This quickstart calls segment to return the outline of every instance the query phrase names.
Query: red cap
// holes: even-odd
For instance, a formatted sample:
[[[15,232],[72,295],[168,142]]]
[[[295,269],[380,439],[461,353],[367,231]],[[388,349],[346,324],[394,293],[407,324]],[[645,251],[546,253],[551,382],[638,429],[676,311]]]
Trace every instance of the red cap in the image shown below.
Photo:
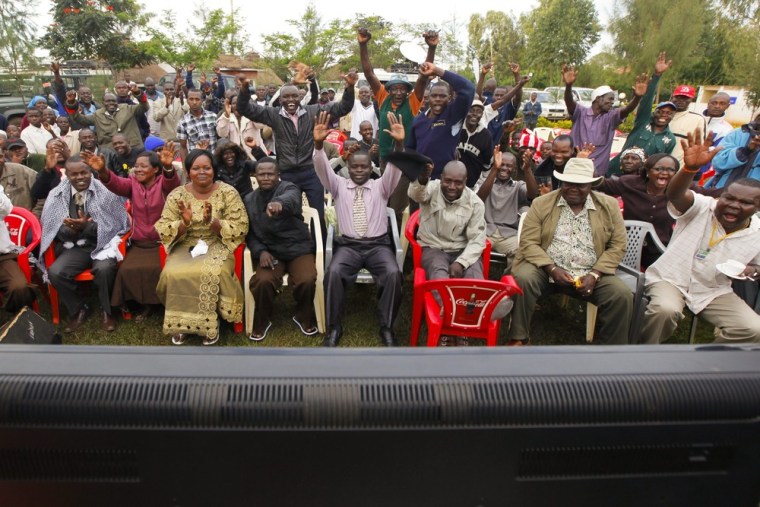
[[[673,96],[686,96],[692,99],[696,97],[696,92],[695,88],[687,85],[681,85],[676,87],[672,93]]]

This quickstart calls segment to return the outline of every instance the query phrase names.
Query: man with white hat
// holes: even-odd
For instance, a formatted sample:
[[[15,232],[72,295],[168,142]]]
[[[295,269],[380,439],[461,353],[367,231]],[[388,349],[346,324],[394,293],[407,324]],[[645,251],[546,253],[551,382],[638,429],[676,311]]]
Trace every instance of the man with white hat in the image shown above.
[[[611,151],[612,144],[617,126],[621,124],[630,113],[635,110],[647,89],[648,79],[645,73],[637,77],[633,89],[634,97],[624,108],[613,108],[615,97],[614,91],[608,86],[602,86],[593,90],[591,107],[587,107],[577,103],[572,92],[572,86],[577,77],[577,70],[565,64],[562,70],[562,76],[565,87],[564,99],[569,113],[573,122],[571,133],[576,146],[583,146],[586,142],[596,146],[590,157],[595,167],[595,176],[603,176],[607,173]]]
[[[590,189],[600,183],[603,177],[594,177],[594,164],[589,158],[572,158],[567,162],[563,173],[555,172],[554,177],[561,182],[560,188],[534,200],[527,214],[520,235],[520,243],[512,273],[524,294],[516,297],[509,334],[509,345],[527,345],[530,339],[530,324],[537,299],[546,293],[559,292],[590,302],[599,307],[598,319],[600,327],[594,342],[605,344],[626,344],[632,312],[632,293],[614,274],[625,253],[627,241],[623,219],[616,199]]]
[[[481,121],[485,109],[482,101],[475,99],[472,104],[464,122],[464,127],[461,131],[457,148],[458,159],[465,164],[467,171],[467,187],[473,188],[480,179],[484,180],[486,173],[491,166],[493,146],[492,138],[486,127]]]

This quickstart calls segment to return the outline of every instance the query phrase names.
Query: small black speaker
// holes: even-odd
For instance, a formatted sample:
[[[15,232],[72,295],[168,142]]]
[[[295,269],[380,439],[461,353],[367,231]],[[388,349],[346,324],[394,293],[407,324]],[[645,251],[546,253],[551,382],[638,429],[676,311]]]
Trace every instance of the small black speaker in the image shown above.
[[[61,336],[57,334],[54,326],[28,307],[24,307],[13,318],[0,329],[0,344],[61,344]]]

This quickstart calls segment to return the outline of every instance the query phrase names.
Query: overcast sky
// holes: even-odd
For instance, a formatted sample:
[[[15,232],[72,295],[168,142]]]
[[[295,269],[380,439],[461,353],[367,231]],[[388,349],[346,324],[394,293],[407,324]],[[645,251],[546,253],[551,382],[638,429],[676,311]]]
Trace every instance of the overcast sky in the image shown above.
[[[490,10],[501,10],[517,16],[538,6],[538,0],[441,0],[434,2],[427,0],[381,0],[377,2],[342,2],[338,0],[312,0],[324,22],[337,18],[345,19],[352,18],[360,9],[364,15],[378,15],[393,22],[429,23],[431,28],[440,28],[441,24],[455,16],[463,28],[462,43],[466,36],[466,24],[473,13],[484,13]],[[276,1],[222,0],[217,2],[203,2],[208,7],[230,10],[230,2],[245,18],[245,27],[250,39],[248,45],[258,52],[262,51],[262,35],[280,31],[289,33],[291,29],[286,20],[298,17],[309,4],[309,0],[293,0],[282,4]],[[195,0],[159,0],[151,3],[140,0],[146,11],[158,13],[165,9],[172,9],[176,14],[179,25],[186,27],[195,7],[199,2]],[[34,20],[42,32],[52,19],[49,13],[52,4],[51,0],[40,0],[37,11],[41,14]],[[612,12],[613,0],[594,0],[602,25],[606,24]]]

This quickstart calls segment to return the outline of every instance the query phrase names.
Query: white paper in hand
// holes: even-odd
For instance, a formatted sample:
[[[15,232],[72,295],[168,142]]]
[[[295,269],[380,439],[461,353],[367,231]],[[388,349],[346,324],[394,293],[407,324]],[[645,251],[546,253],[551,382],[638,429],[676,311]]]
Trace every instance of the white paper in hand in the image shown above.
[[[208,244],[202,240],[200,238],[195,247],[193,247],[190,253],[193,258],[206,254],[208,251]]]

